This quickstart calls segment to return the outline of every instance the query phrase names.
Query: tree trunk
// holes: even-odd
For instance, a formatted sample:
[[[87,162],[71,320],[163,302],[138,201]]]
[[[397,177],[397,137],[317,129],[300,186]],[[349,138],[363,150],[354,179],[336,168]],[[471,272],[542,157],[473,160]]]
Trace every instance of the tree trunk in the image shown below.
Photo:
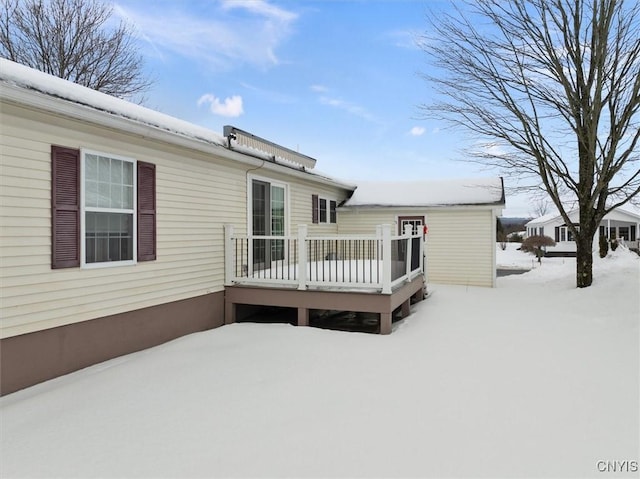
[[[592,240],[586,239],[580,239],[576,241],[577,252],[576,255],[576,283],[578,288],[588,287],[592,284],[593,276],[592,268],[593,264]]]

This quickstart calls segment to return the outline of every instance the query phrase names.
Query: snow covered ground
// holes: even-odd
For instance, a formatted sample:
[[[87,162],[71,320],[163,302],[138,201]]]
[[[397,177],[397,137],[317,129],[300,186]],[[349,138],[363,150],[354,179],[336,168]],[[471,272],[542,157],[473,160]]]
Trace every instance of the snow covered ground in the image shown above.
[[[413,315],[395,324],[391,336],[338,332],[276,324],[237,324],[185,337],[152,349],[113,360],[1,398],[0,476],[5,477],[267,477],[637,477],[637,473],[605,474],[599,471],[608,462],[639,461],[639,380],[640,256],[619,250],[606,259],[595,258],[594,286],[580,291],[574,287],[575,258],[548,259],[528,273],[500,278],[496,289],[431,285],[432,296],[413,307]],[[524,253],[509,251],[510,262],[531,261]]]

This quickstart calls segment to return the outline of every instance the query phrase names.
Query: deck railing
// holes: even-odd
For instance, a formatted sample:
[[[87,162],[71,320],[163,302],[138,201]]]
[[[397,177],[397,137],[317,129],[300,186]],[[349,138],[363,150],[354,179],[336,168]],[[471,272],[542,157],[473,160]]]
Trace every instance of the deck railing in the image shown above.
[[[376,290],[384,294],[390,294],[396,285],[411,280],[424,271],[424,250],[422,233],[413,233],[409,224],[402,236],[392,236],[390,224],[378,226],[374,235],[343,235],[310,237],[306,225],[300,225],[296,236],[278,236],[236,235],[232,225],[225,225],[225,280],[227,285],[242,284],[296,287],[301,290],[331,288]]]

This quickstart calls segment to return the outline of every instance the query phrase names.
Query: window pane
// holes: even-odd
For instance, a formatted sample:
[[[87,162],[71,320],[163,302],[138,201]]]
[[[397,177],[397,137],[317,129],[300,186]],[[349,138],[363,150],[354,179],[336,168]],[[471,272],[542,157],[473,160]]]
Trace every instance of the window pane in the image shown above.
[[[122,207],[126,209],[133,209],[133,193],[134,189],[133,186],[123,186],[122,201]]]
[[[85,238],[86,249],[85,261],[88,263],[133,260],[133,215],[120,213],[86,212],[86,240]]]
[[[96,238],[87,236],[86,241],[86,263],[92,263],[96,262],[95,257],[95,250],[96,248],[95,243],[95,239]]]
[[[123,208],[123,203],[122,192],[123,186],[120,184],[111,184],[111,208],[116,208],[120,209]]]
[[[96,181],[91,181],[87,180],[85,183],[85,205],[91,207],[97,207],[98,203],[98,194],[97,189],[98,189]]]
[[[123,178],[123,162],[119,160],[115,160],[111,159],[111,176],[110,180],[112,184],[122,184]]]
[[[97,207],[106,208],[111,208],[110,188],[110,184],[101,182],[97,184],[98,190]]]
[[[97,180],[97,175],[98,161],[96,156],[94,155],[87,154],[85,164],[85,178],[93,181]]]
[[[108,238],[103,236],[97,236],[95,242],[95,262],[108,262]]]
[[[85,229],[88,236],[89,233],[94,234],[96,231],[96,214],[91,212],[87,212],[85,216]]]
[[[98,180],[102,182],[108,183],[110,180],[110,159],[105,157],[98,157]]]
[[[280,203],[284,203],[284,188],[275,186],[272,186],[271,191],[271,193],[272,201]]]
[[[284,235],[284,222],[285,218],[284,205],[284,188],[275,186],[271,186],[271,235]]]
[[[129,162],[123,162],[123,184],[126,185],[133,186],[133,163]]]
[[[327,222],[327,200],[325,199],[320,199],[319,202],[319,220],[322,224]]]
[[[254,235],[267,235],[267,220],[268,212],[266,206],[267,186],[265,183],[257,181],[253,181],[252,186],[252,227]],[[258,253],[263,251],[259,246]]]
[[[334,223],[334,225],[337,221],[337,215],[336,208],[337,204],[336,201],[330,201],[330,223]]]
[[[629,228],[627,227],[619,227],[618,231],[619,231],[620,238],[621,238],[628,241],[630,237],[629,234]]]

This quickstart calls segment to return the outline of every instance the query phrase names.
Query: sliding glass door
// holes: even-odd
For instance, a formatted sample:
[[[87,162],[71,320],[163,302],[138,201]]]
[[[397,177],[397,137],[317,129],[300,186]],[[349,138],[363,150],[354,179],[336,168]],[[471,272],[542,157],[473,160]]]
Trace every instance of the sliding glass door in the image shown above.
[[[253,179],[252,184],[252,230],[254,237],[252,250],[254,271],[270,268],[272,261],[284,260],[284,240],[278,239],[266,239],[255,238],[255,236],[284,236],[286,225],[286,195],[285,187],[260,180]]]

